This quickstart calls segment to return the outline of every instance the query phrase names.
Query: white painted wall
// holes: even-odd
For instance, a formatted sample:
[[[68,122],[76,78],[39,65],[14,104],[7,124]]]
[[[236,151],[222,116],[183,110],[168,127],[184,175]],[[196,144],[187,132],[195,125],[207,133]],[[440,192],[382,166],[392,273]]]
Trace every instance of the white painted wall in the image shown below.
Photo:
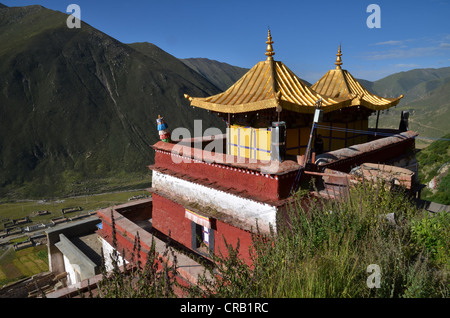
[[[275,206],[240,197],[229,193],[195,183],[153,170],[152,183],[152,187],[155,189],[190,202],[191,203],[196,203],[202,206],[214,209],[218,211],[229,215],[250,227],[256,228],[256,220],[261,231],[268,232],[270,223],[275,231],[276,229],[276,216],[277,210]]]
[[[79,266],[75,264],[72,264],[68,258],[64,255],[63,256],[65,270],[67,273],[67,285],[69,286],[75,284],[79,282],[79,280],[77,280],[77,276],[75,272],[77,270],[79,274],[80,271]]]
[[[114,250],[113,246],[110,245],[107,241],[100,237],[102,244],[102,245],[104,256],[105,265],[107,272],[111,271],[113,269],[113,265],[112,261],[111,256]],[[123,265],[122,258],[122,257],[119,252],[119,256],[118,265],[119,267]],[[127,260],[126,263],[128,263]]]
[[[68,258],[64,254],[63,256],[64,266],[67,273],[67,286],[80,287],[79,284],[82,278],[76,273],[81,273],[80,267],[76,264],[72,264]],[[105,259],[105,265],[108,272],[113,269],[112,261],[110,255],[113,253],[114,249],[109,243],[102,238],[100,238],[102,242],[103,251]],[[122,258],[119,253],[119,260],[118,265],[121,266],[123,265]]]

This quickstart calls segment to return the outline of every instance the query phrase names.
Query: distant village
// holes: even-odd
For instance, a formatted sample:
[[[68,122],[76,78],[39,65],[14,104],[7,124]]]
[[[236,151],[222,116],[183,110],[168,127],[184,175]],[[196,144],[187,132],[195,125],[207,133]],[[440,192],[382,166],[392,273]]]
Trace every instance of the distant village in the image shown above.
[[[61,216],[54,217],[49,219],[48,223],[39,223],[33,222],[33,217],[44,216],[48,216],[52,215],[52,212],[45,210],[34,211],[28,216],[18,219],[2,219],[3,225],[3,230],[0,231],[0,246],[12,245],[16,251],[22,249],[32,246],[46,243],[46,237],[44,230],[64,223],[71,222],[96,215],[97,211],[96,210],[86,211],[80,206],[74,207],[66,207],[61,209]],[[11,240],[16,237],[23,237],[24,235],[28,236],[28,239],[22,242],[16,243],[10,243]],[[129,201],[138,200],[149,196],[146,195],[136,195],[129,198]]]

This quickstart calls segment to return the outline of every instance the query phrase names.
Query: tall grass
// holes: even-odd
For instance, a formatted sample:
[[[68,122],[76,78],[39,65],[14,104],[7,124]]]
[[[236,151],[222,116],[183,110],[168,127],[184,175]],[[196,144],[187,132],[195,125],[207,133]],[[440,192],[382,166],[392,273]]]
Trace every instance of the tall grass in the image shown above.
[[[140,242],[139,232],[137,232],[130,258],[126,256],[123,250],[120,256],[117,250],[117,242],[115,220],[111,211],[112,227],[112,236],[114,249],[112,255],[102,255],[102,263],[101,270],[103,278],[98,285],[98,292],[97,297],[102,298],[168,298],[175,297],[175,293],[174,289],[178,286],[176,279],[176,274],[177,260],[171,248],[166,243],[166,248],[162,255],[158,254],[155,243],[153,239],[149,250],[146,254],[146,260],[143,261],[141,255],[142,248]],[[111,261],[112,269],[108,272],[105,263],[105,257],[109,257]],[[168,265],[165,261],[169,256],[173,261],[172,265]],[[130,261],[126,262],[127,257]],[[94,296],[90,293],[90,297]]]
[[[434,222],[440,223],[441,231],[423,233],[426,239],[418,239],[414,231],[415,226],[429,217],[425,211],[418,210],[403,192],[388,191],[384,186],[365,183],[350,191],[348,199],[340,202],[313,199],[307,208],[303,208],[298,197],[289,211],[287,220],[283,225],[279,224],[276,233],[267,236],[255,235],[252,248],[253,267],[239,260],[238,248],[227,258],[215,254],[215,261],[223,278],[214,282],[203,279],[201,288],[194,289],[191,295],[207,297],[307,297],[315,298],[350,297],[448,297],[448,271],[449,267],[448,246],[449,214],[441,214]],[[367,267],[372,264],[378,265],[381,271],[379,287],[370,288],[367,282],[370,274]],[[395,221],[389,221],[387,215],[394,212]],[[437,248],[440,253],[438,258],[432,255]],[[438,247],[427,247],[424,242]]]
[[[345,201],[328,201],[311,197],[296,197],[283,222],[278,222],[276,234],[273,230],[267,235],[263,235],[256,229],[250,251],[253,265],[248,265],[240,256],[240,246],[227,245],[227,258],[220,254],[211,255],[216,267],[200,277],[198,285],[187,287],[178,286],[175,279],[176,264],[158,269],[154,265],[158,257],[153,248],[147,255],[148,265],[132,267],[140,270],[131,271],[132,275],[125,279],[117,268],[112,274],[105,274],[106,279],[100,284],[100,297],[174,297],[173,287],[181,288],[184,295],[193,297],[296,298],[362,298],[366,297],[387,298],[448,297],[449,245],[448,239],[450,214],[429,215],[427,211],[419,210],[402,191],[392,191],[379,184],[364,183],[350,190]],[[377,277],[379,284],[369,284],[373,273],[369,268],[374,263],[380,270]],[[304,207],[306,198],[309,203]],[[139,250],[139,241],[135,247]]]

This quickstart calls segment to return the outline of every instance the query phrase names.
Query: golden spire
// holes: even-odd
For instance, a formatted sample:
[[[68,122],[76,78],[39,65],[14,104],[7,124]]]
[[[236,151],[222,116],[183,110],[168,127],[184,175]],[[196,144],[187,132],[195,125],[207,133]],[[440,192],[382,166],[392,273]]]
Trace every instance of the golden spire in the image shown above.
[[[266,41],[267,47],[265,55],[267,56],[267,60],[271,60],[274,58],[271,56],[275,55],[275,51],[274,53],[272,45],[274,42],[272,40],[270,29],[268,31],[268,41]]]
[[[343,64],[341,58],[342,54],[341,53],[341,45],[339,45],[338,54],[336,54],[337,56],[335,64],[336,65],[336,69],[341,69],[341,65]]]

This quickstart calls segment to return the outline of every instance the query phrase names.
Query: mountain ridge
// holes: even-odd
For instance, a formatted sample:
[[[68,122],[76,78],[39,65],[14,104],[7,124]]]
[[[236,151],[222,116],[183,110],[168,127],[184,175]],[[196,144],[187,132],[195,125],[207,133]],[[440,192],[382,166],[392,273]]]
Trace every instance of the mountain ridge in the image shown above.
[[[249,69],[233,66],[227,63],[217,61],[206,58],[189,58],[180,60],[195,71],[209,80],[215,85],[222,91],[226,90],[243,76]]]
[[[121,173],[126,174],[138,171],[142,174],[148,174],[147,164],[151,164],[153,159],[151,145],[159,139],[156,127],[157,115],[164,115],[170,127],[192,127],[195,119],[204,119],[204,125],[220,127],[224,126],[221,120],[191,107],[182,95],[205,96],[219,92],[215,86],[180,62],[171,68],[160,62],[166,58],[169,65],[172,57],[161,54],[158,61],[137,51],[83,22],[80,29],[69,29],[66,25],[67,15],[39,6],[6,8],[0,9],[0,41],[5,44],[0,49],[0,152],[0,186],[5,190],[28,184],[22,195],[26,197],[52,194],[55,185],[61,187],[53,195],[81,190],[84,180]]]
[[[219,93],[238,80],[248,70],[205,58],[178,59],[152,43],[144,42],[125,44],[83,22],[81,29],[69,29],[66,25],[67,14],[36,5],[24,7],[0,7],[0,114],[0,195],[24,197],[58,196],[96,190],[88,180],[110,176],[125,178],[136,173],[149,179],[146,165],[152,163],[153,154],[150,146],[159,139],[154,122],[158,115],[164,116],[170,128],[185,127],[192,131],[194,119],[203,119],[203,127],[225,127],[220,119],[202,110],[190,107],[183,95],[206,96]],[[450,67],[436,69],[420,69],[393,74],[378,81],[359,80],[366,88],[379,95],[390,97],[405,94],[404,98],[396,108],[380,116],[380,127],[397,128],[401,110],[410,110],[410,128],[426,136],[439,137],[449,132],[446,120],[449,115]]]
[[[382,79],[372,82],[364,81],[373,93],[377,94],[384,97],[393,97],[404,93],[404,97],[396,107],[382,113],[379,118],[380,124],[379,128],[398,128],[401,112],[406,111],[410,112],[409,123],[409,129],[416,131],[420,134],[416,142],[422,147],[430,144],[433,139],[442,137],[450,132],[448,121],[450,117],[450,67],[444,67],[440,68],[421,68],[392,74]],[[371,116],[370,122],[374,127],[375,116]]]

